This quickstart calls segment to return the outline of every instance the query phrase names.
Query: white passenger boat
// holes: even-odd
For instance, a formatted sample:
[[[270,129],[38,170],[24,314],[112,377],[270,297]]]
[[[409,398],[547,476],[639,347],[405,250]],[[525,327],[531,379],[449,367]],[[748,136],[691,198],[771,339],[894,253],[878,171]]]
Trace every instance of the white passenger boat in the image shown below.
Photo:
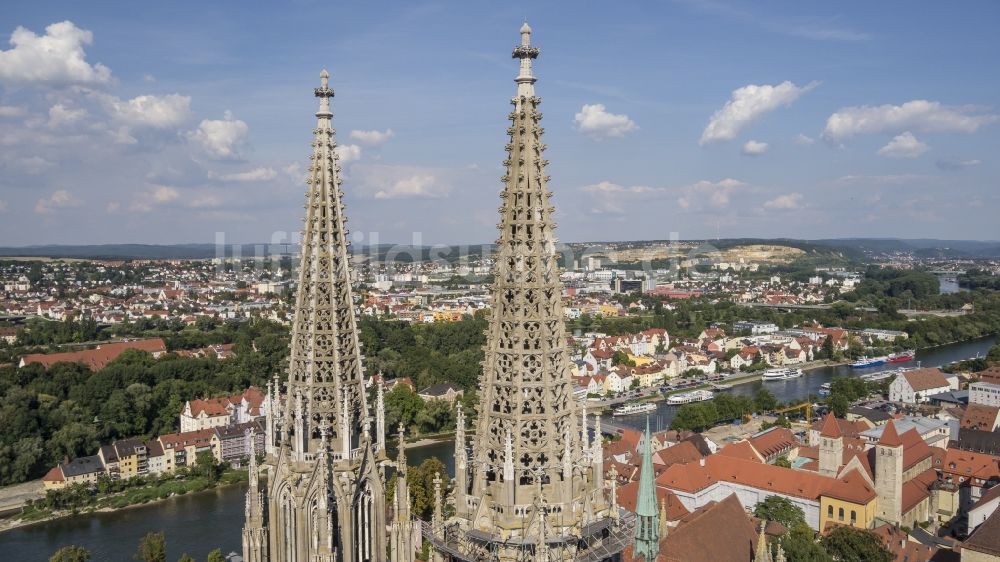
[[[613,412],[613,416],[625,416],[652,412],[656,410],[655,404],[650,403],[631,403],[625,404],[617,408]]]
[[[762,380],[767,381],[787,380],[800,377],[803,375],[803,371],[798,368],[773,368],[765,371],[762,375]]]

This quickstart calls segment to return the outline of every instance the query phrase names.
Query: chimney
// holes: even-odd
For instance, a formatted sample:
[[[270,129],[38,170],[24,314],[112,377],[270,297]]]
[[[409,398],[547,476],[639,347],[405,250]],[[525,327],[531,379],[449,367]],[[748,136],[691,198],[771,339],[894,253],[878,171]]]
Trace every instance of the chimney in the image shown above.
[[[705,458],[703,457],[699,459],[699,462],[700,466],[704,467],[706,463],[705,462]]]

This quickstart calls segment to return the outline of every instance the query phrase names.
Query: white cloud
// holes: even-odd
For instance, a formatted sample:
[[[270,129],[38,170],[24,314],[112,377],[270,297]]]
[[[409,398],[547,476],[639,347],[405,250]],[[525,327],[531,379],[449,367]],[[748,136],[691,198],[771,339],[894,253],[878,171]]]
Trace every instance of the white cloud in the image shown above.
[[[741,130],[764,115],[782,106],[790,105],[802,95],[817,86],[819,82],[812,82],[800,88],[788,80],[776,85],[747,85],[733,91],[730,100],[720,109],[714,113],[702,134],[699,144],[704,145],[720,140],[733,140]]]
[[[87,111],[82,108],[76,108],[68,107],[60,103],[58,103],[49,108],[49,120],[47,124],[50,127],[58,127],[68,125],[76,122],[87,116]]]
[[[43,198],[38,200],[35,207],[35,212],[39,214],[50,214],[59,209],[62,209],[81,206],[82,202],[67,190],[57,190],[47,198]]]
[[[803,196],[799,193],[791,193],[782,195],[768,201],[763,204],[763,208],[770,210],[793,210],[801,208]]]
[[[908,131],[896,136],[887,144],[878,150],[877,154],[882,156],[896,158],[916,158],[925,152],[929,149],[928,145],[920,141],[910,132]]]
[[[8,205],[5,200],[0,200],[0,213],[6,213],[9,209]]]
[[[735,189],[746,186],[745,183],[731,178],[727,178],[717,182],[703,180],[682,188],[682,193],[677,202],[680,207],[686,210],[690,210],[702,208],[709,206],[719,208],[727,206]]]
[[[338,145],[335,149],[336,154],[341,164],[345,164],[350,162],[360,160],[362,153],[362,149],[359,145],[346,144],[344,145]]]
[[[6,118],[13,117],[18,117],[24,115],[27,111],[22,107],[14,106],[10,106],[0,105],[0,117]]]
[[[600,194],[634,194],[651,193],[659,189],[646,186],[631,186],[627,187],[608,181],[603,181],[596,184],[585,186],[581,189],[586,192]]]
[[[585,104],[579,112],[575,114],[574,121],[578,130],[582,133],[597,139],[623,136],[627,133],[639,128],[626,114],[615,114],[607,112],[604,104]]]
[[[375,193],[374,198],[379,199],[407,198],[418,197],[436,197],[435,190],[436,178],[432,175],[416,175],[405,178],[396,181]]]
[[[242,120],[233,119],[232,114],[227,111],[223,120],[202,120],[198,129],[187,133],[187,139],[203,148],[210,157],[218,159],[242,159],[242,151],[245,146],[249,130],[248,125]]]
[[[177,94],[161,95],[141,95],[126,101],[111,95],[104,95],[98,96],[113,119],[118,122],[128,126],[139,127],[147,127],[163,129],[179,126],[189,119],[191,114],[190,105],[191,97]]]
[[[864,106],[844,107],[829,117],[822,136],[831,141],[838,142],[859,134],[884,133],[899,133],[903,131],[934,132],[952,132],[973,133],[983,126],[997,121],[1000,116],[983,113],[980,109],[966,106],[956,107],[944,106],[940,102],[923,100],[911,100],[900,105]]]
[[[814,138],[808,136],[802,133],[800,133],[795,137],[794,141],[796,144],[806,146],[814,144],[816,142]]]
[[[121,206],[120,202],[116,201],[111,201],[107,203],[105,208],[106,212],[110,214],[116,213],[120,210]]]
[[[273,179],[277,176],[277,172],[273,168],[267,167],[258,167],[247,171],[219,175],[209,172],[209,177],[218,179],[225,182],[242,182],[265,181]]]
[[[111,80],[111,70],[102,64],[88,64],[83,46],[92,44],[93,38],[92,32],[76,27],[70,20],[48,25],[42,37],[20,26],[15,29],[10,38],[11,49],[0,52],[0,81],[7,81],[15,83],[76,84],[90,85],[105,84]]]
[[[367,145],[372,146],[377,146],[382,144],[394,136],[392,129],[386,129],[385,131],[371,130],[352,130],[350,133],[350,138]]]
[[[936,163],[937,167],[943,170],[958,170],[979,165],[983,162],[978,159],[959,160],[955,159],[939,159]]]
[[[167,186],[154,186],[151,188],[138,194],[129,207],[131,211],[140,212],[151,212],[156,206],[171,202],[179,198],[180,194],[177,189]]]
[[[750,156],[756,156],[764,154],[768,150],[769,146],[767,143],[750,139],[744,144],[741,150],[742,154]]]

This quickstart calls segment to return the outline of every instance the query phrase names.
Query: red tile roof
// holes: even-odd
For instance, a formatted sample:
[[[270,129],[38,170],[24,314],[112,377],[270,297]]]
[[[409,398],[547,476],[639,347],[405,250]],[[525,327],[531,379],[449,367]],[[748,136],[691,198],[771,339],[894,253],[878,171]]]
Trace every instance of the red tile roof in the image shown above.
[[[825,418],[820,433],[821,437],[836,438],[840,438],[843,434],[838,423],[836,418],[832,412],[829,412]]]
[[[904,372],[903,376],[915,392],[918,392],[936,388],[946,387],[950,385],[940,369],[936,368],[920,368]]]
[[[47,354],[31,354],[21,357],[24,365],[38,363],[47,369],[58,362],[77,362],[82,363],[95,372],[101,369],[128,349],[135,349],[152,353],[159,353],[167,351],[164,341],[158,338],[124,342],[116,342],[101,344],[95,349],[71,352]]]
[[[879,440],[878,444],[883,446],[894,447],[902,446],[903,444],[895,428],[894,422],[890,420],[883,431]]]

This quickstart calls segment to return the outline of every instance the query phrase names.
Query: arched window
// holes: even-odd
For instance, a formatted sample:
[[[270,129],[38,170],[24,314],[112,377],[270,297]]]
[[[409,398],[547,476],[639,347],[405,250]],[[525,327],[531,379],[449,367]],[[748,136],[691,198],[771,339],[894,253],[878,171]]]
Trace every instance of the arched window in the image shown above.
[[[833,517],[834,506],[831,504],[829,505],[828,506],[828,517],[831,518]]]
[[[844,508],[840,507],[838,511],[838,520],[842,521],[844,520],[845,512]]]

